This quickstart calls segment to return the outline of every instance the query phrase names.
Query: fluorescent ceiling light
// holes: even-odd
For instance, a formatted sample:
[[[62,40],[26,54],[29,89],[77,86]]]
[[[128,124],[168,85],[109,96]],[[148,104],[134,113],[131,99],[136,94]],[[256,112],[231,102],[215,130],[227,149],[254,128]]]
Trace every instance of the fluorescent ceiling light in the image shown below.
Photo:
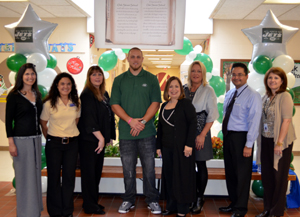
[[[161,60],[172,60],[172,58],[161,58]]]
[[[300,0],[265,0],[264,3],[266,4],[270,3],[268,4],[300,4]]]
[[[171,61],[150,61],[154,64],[171,64]]]
[[[160,58],[148,58],[148,60],[160,60]]]
[[[156,65],[156,68],[172,68],[170,66],[162,65]]]
[[[156,52],[156,50],[142,50],[142,52]]]
[[[160,52],[164,52],[168,51],[169,52],[173,52],[175,50],[157,50]]]
[[[171,57],[175,55],[167,55],[153,54],[148,54],[143,56],[154,57]]]

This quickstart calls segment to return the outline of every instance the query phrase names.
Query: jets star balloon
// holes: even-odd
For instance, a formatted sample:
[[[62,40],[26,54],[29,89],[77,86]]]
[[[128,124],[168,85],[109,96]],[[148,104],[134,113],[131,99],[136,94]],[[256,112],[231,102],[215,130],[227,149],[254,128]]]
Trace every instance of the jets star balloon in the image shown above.
[[[261,55],[265,55],[271,58],[271,59],[283,54],[287,54],[286,49],[286,44],[299,29],[285,25],[281,24],[271,10],[269,10],[264,18],[261,23],[257,26],[245,29],[242,29],[243,33],[247,36],[253,45],[252,61],[256,56]]]
[[[22,16],[19,21],[11,24],[5,25],[5,27],[14,39],[15,43],[15,52],[18,53],[23,54],[40,53],[44,55],[48,59],[50,59],[48,51],[48,39],[52,32],[56,28],[57,24],[41,20],[38,16],[34,11],[30,3],[25,10]]]

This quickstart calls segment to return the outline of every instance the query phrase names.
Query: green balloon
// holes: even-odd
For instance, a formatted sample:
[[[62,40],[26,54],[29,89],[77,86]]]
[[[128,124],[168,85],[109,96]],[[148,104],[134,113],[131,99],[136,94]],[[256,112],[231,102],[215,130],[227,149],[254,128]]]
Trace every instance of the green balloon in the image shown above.
[[[222,141],[223,139],[223,135],[222,130],[220,130],[217,135],[217,137],[221,139]]]
[[[255,195],[261,198],[263,198],[264,190],[262,183],[262,181],[260,180],[254,180],[252,184],[252,190]]]
[[[255,57],[253,63],[253,67],[256,72],[260,74],[266,74],[266,73],[272,66],[272,61],[268,56],[262,55],[258,55],[260,56]]]
[[[16,189],[16,185],[15,176],[12,181],[12,184],[15,189]]]
[[[193,52],[193,46],[190,40],[186,37],[184,37],[183,42],[183,48],[178,50],[175,49],[174,51],[179,54],[182,55],[186,55],[190,53],[192,50]]]
[[[57,64],[57,60],[55,56],[53,54],[49,54],[50,58],[51,59],[47,59],[47,67],[45,68],[50,68],[54,69],[55,68]]]
[[[116,56],[114,51],[110,50],[105,52],[100,56],[98,61],[98,65],[103,68],[104,71],[108,71],[114,68],[117,63],[118,59],[118,57]]]
[[[216,120],[220,123],[222,123],[223,119],[223,103],[218,103],[217,106],[219,114],[219,118]]]
[[[206,68],[207,73],[208,72],[212,72],[213,67],[213,63],[211,59],[208,55],[204,53],[199,53],[201,54],[197,54],[196,59],[195,57],[194,61],[198,60],[204,64]]]
[[[226,85],[224,79],[219,76],[212,76],[212,77],[209,81],[209,85],[213,88],[215,92],[217,97],[218,97],[224,94],[226,89]]]
[[[26,63],[27,59],[23,54],[14,53],[16,54],[12,54],[8,57],[6,62],[7,66],[11,71],[18,72],[18,71],[22,65]]]
[[[295,169],[292,163],[290,163],[290,169],[294,171]]]
[[[291,164],[294,159],[294,156],[292,152],[291,154],[291,160],[290,162]]]
[[[47,166],[46,162],[42,162],[41,165],[41,170],[45,168]]]
[[[295,94],[293,90],[287,87],[286,89],[290,94],[293,100],[294,100],[295,96]]]
[[[41,149],[41,159],[42,163],[46,163],[46,157],[45,150],[45,146],[42,146]]]
[[[127,54],[129,53],[130,49],[122,49],[123,52]]]
[[[296,111],[295,106],[293,106],[293,116],[294,116]]]
[[[42,85],[38,85],[38,88],[42,96],[42,99],[46,99],[44,98],[46,97],[48,93],[47,89],[43,86]]]

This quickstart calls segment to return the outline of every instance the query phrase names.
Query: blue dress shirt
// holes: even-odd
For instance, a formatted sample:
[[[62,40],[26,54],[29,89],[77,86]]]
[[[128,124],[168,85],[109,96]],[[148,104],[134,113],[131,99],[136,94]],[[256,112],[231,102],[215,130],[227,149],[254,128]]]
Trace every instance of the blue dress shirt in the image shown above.
[[[252,148],[255,141],[258,135],[259,126],[262,112],[262,102],[260,94],[249,86],[248,87],[247,83],[241,87],[237,89],[237,96],[231,113],[229,119],[228,125],[227,127],[228,131],[247,131],[247,141],[245,145],[249,148]],[[233,88],[226,93],[224,102],[223,107],[223,113],[225,117],[227,107],[237,88]]]

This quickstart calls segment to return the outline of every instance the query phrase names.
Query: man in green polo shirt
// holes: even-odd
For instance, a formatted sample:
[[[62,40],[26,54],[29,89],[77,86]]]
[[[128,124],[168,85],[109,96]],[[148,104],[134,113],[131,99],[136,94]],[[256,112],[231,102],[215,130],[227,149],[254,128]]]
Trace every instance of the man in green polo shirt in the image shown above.
[[[156,76],[147,71],[142,68],[143,56],[142,52],[139,48],[135,47],[129,51],[127,59],[129,63],[129,70],[123,73],[115,78],[113,84],[110,103],[114,113],[120,117],[119,128],[119,144],[124,177],[125,189],[125,193],[123,197],[123,202],[119,209],[119,213],[127,213],[130,209],[134,207],[136,191],[136,169],[137,157],[139,154],[143,169],[143,192],[146,197],[146,203],[153,214],[161,214],[161,208],[158,203],[159,198],[159,194],[155,186],[155,164],[154,160],[156,148],[155,147],[155,139],[156,131],[154,125],[154,114],[158,111],[161,101],[161,94],[159,84]]]

